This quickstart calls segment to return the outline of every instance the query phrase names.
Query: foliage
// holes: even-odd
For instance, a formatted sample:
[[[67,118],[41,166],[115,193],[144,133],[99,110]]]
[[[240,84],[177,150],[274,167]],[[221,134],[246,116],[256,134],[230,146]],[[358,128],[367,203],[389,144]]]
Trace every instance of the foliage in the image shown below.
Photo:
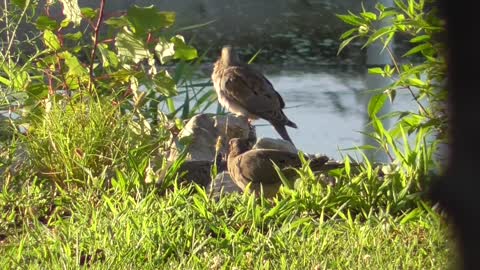
[[[377,13],[364,12],[340,17],[356,27],[342,36],[345,41],[341,49],[355,38],[367,38],[366,47],[378,40],[388,43],[396,33],[414,34],[413,43],[430,44],[410,51],[422,55],[426,61],[420,65],[402,64],[391,53],[395,66],[369,70],[394,80],[391,86],[371,99],[368,109],[376,132],[372,134],[392,157],[392,164],[379,166],[368,161],[358,164],[347,155],[344,167],[335,169],[324,175],[315,175],[304,159],[294,186],[283,186],[275,199],[269,200],[248,194],[218,194],[196,185],[179,185],[177,171],[183,159],[179,159],[167,167],[165,156],[172,138],[181,126],[181,118],[187,118],[211,105],[216,99],[206,84],[193,84],[191,80],[199,63],[197,52],[175,30],[175,13],[159,11],[152,7],[132,7],[125,14],[106,16],[102,0],[99,9],[77,7],[76,1],[60,0],[65,18],[59,21],[48,13],[36,15],[37,1],[12,1],[4,6],[8,11],[7,46],[2,48],[0,83],[3,87],[1,109],[13,112],[2,120],[10,127],[0,146],[0,210],[1,267],[60,268],[190,268],[194,269],[251,268],[369,268],[440,268],[451,260],[450,242],[444,237],[445,229],[436,208],[421,200],[425,185],[421,178],[431,169],[436,145],[425,138],[436,128],[443,129],[442,122],[436,122],[438,111],[430,106],[443,97],[435,91],[434,81],[443,79],[443,60],[431,35],[437,32],[437,21],[421,14],[423,2],[408,1],[404,8],[398,0],[396,9],[377,6]],[[403,112],[396,126],[390,131],[385,130],[378,114],[389,96],[392,101],[403,87],[413,94],[421,109],[418,113]],[[18,22],[29,22],[33,17],[36,29],[19,42],[17,28]],[[387,30],[375,29],[374,22],[394,16],[396,20]],[[412,147],[407,140],[410,133],[417,135]],[[183,95],[183,104],[176,105],[173,97]],[[26,46],[32,49],[32,54],[21,53]],[[175,72],[170,71],[171,64],[175,64]],[[155,183],[161,175],[163,182]]]
[[[434,166],[434,154],[439,143],[446,143],[446,134],[447,122],[445,102],[446,94],[444,83],[446,76],[446,65],[443,53],[444,49],[438,39],[443,30],[443,23],[436,15],[437,10],[429,5],[433,1],[417,0],[394,0],[394,7],[386,7],[379,3],[375,5],[375,11],[367,11],[362,5],[362,12],[355,14],[351,12],[345,15],[337,15],[341,20],[353,27],[340,36],[343,41],[339,47],[339,52],[353,41],[359,39],[364,40],[364,48],[380,42],[382,50],[387,52],[393,64],[369,69],[369,73],[391,79],[391,84],[382,89],[372,89],[375,93],[368,105],[368,112],[375,132],[366,135],[370,135],[388,155],[391,161],[401,164],[407,169],[412,168],[417,177],[425,176]],[[418,106],[418,112],[404,111],[396,111],[382,116],[378,115],[388,97],[393,104],[397,91],[407,91]],[[400,57],[396,56],[390,45],[396,36],[409,37],[412,48]],[[384,129],[381,119],[397,118],[393,127],[389,130]],[[415,142],[413,147],[409,145],[408,135],[415,134]]]

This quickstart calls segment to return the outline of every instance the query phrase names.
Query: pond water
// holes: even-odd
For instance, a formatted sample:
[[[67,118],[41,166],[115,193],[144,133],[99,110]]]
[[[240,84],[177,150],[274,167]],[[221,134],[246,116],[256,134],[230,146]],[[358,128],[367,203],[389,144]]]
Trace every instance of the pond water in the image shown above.
[[[359,132],[365,130],[367,101],[366,96],[366,74],[358,71],[324,67],[313,70],[285,69],[265,72],[265,76],[270,80],[274,87],[282,96],[286,104],[285,114],[298,125],[298,129],[287,127],[287,130],[298,149],[308,153],[322,153],[339,160],[344,152],[340,153],[339,149],[349,148],[364,145],[363,135]],[[406,93],[398,93],[394,103],[390,106],[392,110],[417,110],[410,94]],[[257,137],[264,137],[281,138],[266,120],[257,120],[253,122],[256,128]],[[216,112],[214,108],[208,112]]]

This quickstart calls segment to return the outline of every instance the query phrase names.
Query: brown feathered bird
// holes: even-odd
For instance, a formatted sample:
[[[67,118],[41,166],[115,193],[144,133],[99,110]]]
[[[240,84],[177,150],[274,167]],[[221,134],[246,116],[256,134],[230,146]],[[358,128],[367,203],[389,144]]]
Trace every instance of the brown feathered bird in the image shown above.
[[[271,149],[256,149],[250,150],[248,142],[246,139],[235,138],[230,140],[229,145],[229,152],[227,162],[228,171],[233,181],[244,191],[246,187],[251,182],[250,189],[259,195],[263,185],[264,196],[268,198],[275,196],[281,186],[282,182],[272,163],[273,162],[280,168],[287,179],[293,180],[297,173],[291,168],[300,168],[302,164],[298,154],[286,151]],[[327,156],[316,157],[310,160],[310,168],[314,171],[320,170],[329,160]],[[310,158],[306,157],[307,161]]]
[[[212,80],[218,97],[219,103],[232,113],[245,116],[250,120],[261,118],[269,121],[283,139],[293,143],[287,132],[285,126],[297,128],[296,124],[288,119],[282,110],[285,106],[283,99],[265,76],[248,65],[240,61],[232,46],[223,46],[220,58],[215,62],[212,74]]]

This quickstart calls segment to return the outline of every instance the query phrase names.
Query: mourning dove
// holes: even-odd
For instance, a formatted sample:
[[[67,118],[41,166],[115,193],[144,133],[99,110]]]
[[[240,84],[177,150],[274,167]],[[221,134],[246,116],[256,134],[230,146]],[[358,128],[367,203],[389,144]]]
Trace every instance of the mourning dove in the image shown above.
[[[228,172],[235,183],[243,190],[251,183],[250,189],[260,195],[261,186],[263,186],[264,197],[274,197],[282,183],[282,182],[272,163],[273,162],[280,168],[287,179],[291,180],[295,177],[296,173],[292,168],[300,168],[302,163],[297,153],[273,149],[249,149],[248,141],[245,139],[235,138],[230,140],[229,145],[229,153],[227,161]],[[310,159],[310,167],[313,170],[320,170],[325,163],[329,160],[325,155],[317,158]]]
[[[218,98],[220,104],[232,113],[244,116],[251,120],[261,118],[269,121],[283,139],[293,143],[287,132],[285,126],[297,128],[296,124],[288,119],[282,110],[285,106],[283,99],[275,89],[267,78],[259,72],[255,70],[248,65],[241,62],[231,46],[224,46],[221,53],[221,57],[215,62],[212,74],[212,79]]]

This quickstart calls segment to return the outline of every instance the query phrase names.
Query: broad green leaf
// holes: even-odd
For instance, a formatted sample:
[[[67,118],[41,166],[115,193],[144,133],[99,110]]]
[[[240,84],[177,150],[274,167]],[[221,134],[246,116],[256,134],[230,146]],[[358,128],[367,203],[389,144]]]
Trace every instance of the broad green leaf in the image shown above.
[[[62,55],[68,68],[68,72],[70,75],[79,76],[87,75],[88,73],[87,69],[81,65],[81,64],[77,57],[68,52],[66,52],[62,54]]]
[[[42,99],[48,96],[48,87],[42,82],[40,83],[36,82],[38,83],[33,83],[28,86],[26,90],[26,91],[30,98],[31,97],[37,99]]]
[[[77,57],[68,52],[63,52],[62,55],[68,68],[68,70],[65,77],[66,77],[66,82],[70,89],[77,89],[79,88],[81,83],[85,83],[89,80],[88,71],[85,67],[83,67]]]
[[[13,3],[18,7],[22,9],[24,9],[29,3],[30,5],[30,0],[12,0],[12,4]]]
[[[92,8],[88,7],[85,7],[80,9],[82,16],[89,19],[93,19],[97,16],[97,12]]]
[[[109,50],[107,45],[105,44],[99,44],[98,49],[100,53],[102,61],[102,63],[105,68],[110,67],[114,68],[115,70],[118,66],[119,62],[117,56],[113,51]]]
[[[351,25],[357,26],[361,25],[365,23],[360,17],[352,15],[342,15],[336,14],[336,16],[344,22]]]
[[[382,93],[383,94],[378,94],[373,96],[370,100],[368,104],[368,115],[371,117],[375,116],[383,107],[387,98],[387,96],[386,95]]]
[[[76,26],[80,25],[81,19],[82,14],[78,4],[78,0],[60,0],[60,1],[63,5],[63,13],[66,17],[68,19]]]
[[[429,43],[425,43],[418,45],[411,49],[402,56],[403,57],[409,56],[422,51],[427,49],[431,49],[432,47],[433,46]]]
[[[154,76],[155,90],[164,95],[165,96],[172,96],[177,95],[177,89],[175,81],[173,79],[168,72],[168,71],[165,70],[160,72]]]
[[[134,36],[133,34],[127,31],[123,31],[117,35],[115,42],[115,46],[117,47],[119,59],[127,59],[133,61],[134,63],[138,63],[143,60],[148,58],[150,52],[146,48],[146,46],[143,41]]]
[[[44,42],[47,47],[52,50],[55,51],[59,50],[61,47],[61,46],[60,42],[57,37],[53,32],[49,30],[45,30],[43,36]]]
[[[157,44],[154,49],[157,56],[162,64],[164,64],[171,60],[172,58],[175,54],[174,43],[166,40],[162,37],[161,36]]]
[[[126,16],[123,16],[119,17],[113,17],[108,19],[104,21],[104,23],[111,26],[115,28],[122,28],[129,25],[129,21],[127,20]]]
[[[60,27],[62,28],[66,28],[70,25],[71,21],[70,20],[66,18],[67,19],[62,20],[61,24],[60,22]]]
[[[43,15],[38,17],[35,25],[38,30],[49,30],[53,31],[57,29],[58,29],[59,26],[57,22],[47,16],[43,16]]]
[[[136,34],[142,34],[156,31],[162,29],[170,27],[175,21],[176,14],[173,12],[161,12],[156,9],[153,5],[146,7],[140,7],[136,5],[128,9],[126,17],[131,24]]]
[[[197,51],[195,48],[189,45],[185,44],[184,38],[180,35],[176,35],[176,36],[171,38],[171,42],[175,43],[174,44],[175,52],[174,58],[177,59],[185,60],[185,61],[194,59],[198,56]]]

